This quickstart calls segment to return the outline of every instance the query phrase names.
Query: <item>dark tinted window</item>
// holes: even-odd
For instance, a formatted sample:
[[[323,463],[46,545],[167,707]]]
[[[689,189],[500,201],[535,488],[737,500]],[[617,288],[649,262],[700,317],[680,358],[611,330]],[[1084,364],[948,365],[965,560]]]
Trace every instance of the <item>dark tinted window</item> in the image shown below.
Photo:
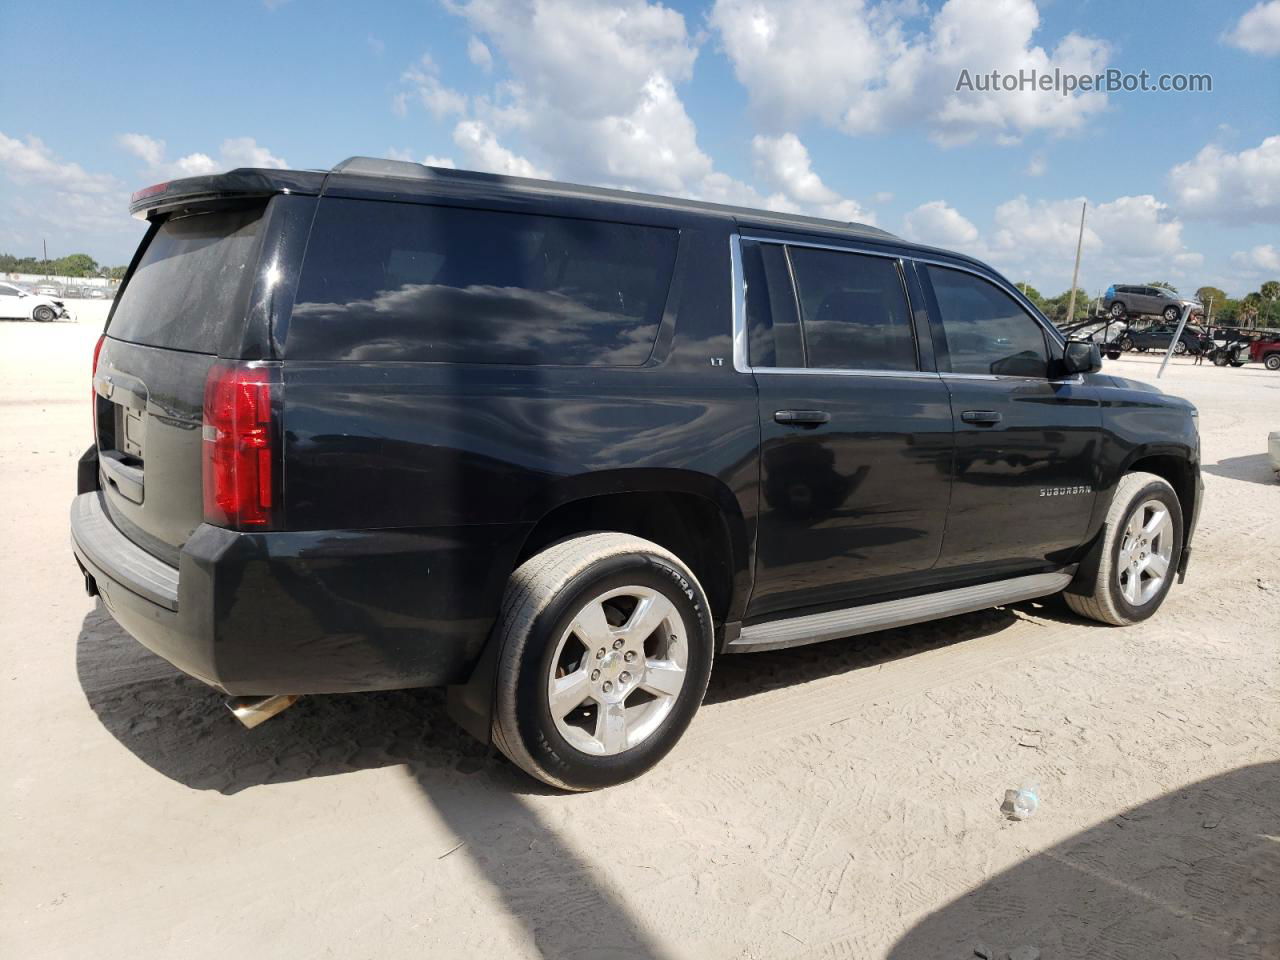
[[[752,366],[800,368],[804,365],[798,316],[784,248],[777,244],[764,244],[747,241],[742,244],[743,271],[746,290],[745,299],[748,330],[749,361]]]
[[[1042,328],[1013,298],[990,282],[967,272],[930,266],[928,270],[941,313],[941,320],[950,357],[950,371],[960,373],[1042,377],[1047,376],[1047,352]]]
[[[917,365],[909,309],[895,259],[800,247],[789,247],[801,309],[808,367],[877,370],[915,370]]]
[[[328,199],[321,202],[312,231],[288,333],[287,356],[305,359],[442,361],[490,363],[596,365],[641,365],[651,355],[669,286],[677,243],[677,231],[652,227],[414,204]]]
[[[229,325],[242,322],[258,247],[258,234],[263,207],[189,216],[164,222],[152,239],[119,298],[109,328],[111,337],[149,345],[205,353],[217,353]]]

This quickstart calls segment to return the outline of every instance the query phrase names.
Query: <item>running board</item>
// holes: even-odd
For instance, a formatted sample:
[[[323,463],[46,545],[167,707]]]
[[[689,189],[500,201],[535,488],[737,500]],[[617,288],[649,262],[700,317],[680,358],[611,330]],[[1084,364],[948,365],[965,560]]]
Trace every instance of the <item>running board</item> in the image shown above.
[[[1044,596],[1060,591],[1070,583],[1074,575],[1074,567],[1060,571],[1025,576],[984,584],[838,610],[766,622],[742,627],[739,637],[727,645],[726,652],[758,652],[820,642],[908,625]]]

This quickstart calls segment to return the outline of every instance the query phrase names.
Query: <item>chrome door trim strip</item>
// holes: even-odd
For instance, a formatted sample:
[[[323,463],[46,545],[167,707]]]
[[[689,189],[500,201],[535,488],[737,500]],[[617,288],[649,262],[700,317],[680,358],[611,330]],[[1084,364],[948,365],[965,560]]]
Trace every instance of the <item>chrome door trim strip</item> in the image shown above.
[[[908,625],[1049,595],[1065,588],[1074,576],[1074,566],[1057,571],[1023,576],[980,585],[941,591],[919,596],[864,605],[838,610],[771,621],[742,627],[740,635],[727,646],[726,652],[757,652],[815,643]]]

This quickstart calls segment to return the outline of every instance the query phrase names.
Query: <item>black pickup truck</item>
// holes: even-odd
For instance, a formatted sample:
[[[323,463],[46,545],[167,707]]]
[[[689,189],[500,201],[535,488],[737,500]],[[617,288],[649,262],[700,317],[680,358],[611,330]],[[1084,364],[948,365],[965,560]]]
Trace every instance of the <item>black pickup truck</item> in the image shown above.
[[[304,695],[445,684],[452,715],[531,774],[563,789],[592,789],[637,776],[673,747],[700,704],[715,657],[824,641],[1062,592],[1077,614],[1118,626],[1151,617],[1186,566],[1201,495],[1196,410],[1185,401],[1101,372],[1096,344],[1066,342],[1017,289],[982,262],[910,243],[871,227],[616,191],[354,158],[326,173],[246,169],[157,185],[135,194],[131,210],[150,221],[92,362],[95,442],[82,459],[71,517],[74,550],[87,584],[127,632],[182,670],[230,695],[238,715],[252,724]]]

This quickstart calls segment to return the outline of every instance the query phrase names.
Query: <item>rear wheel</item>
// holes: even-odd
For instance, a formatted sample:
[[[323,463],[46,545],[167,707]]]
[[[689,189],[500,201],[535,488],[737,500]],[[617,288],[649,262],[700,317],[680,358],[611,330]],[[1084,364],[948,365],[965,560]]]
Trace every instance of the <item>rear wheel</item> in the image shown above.
[[[1120,338],[1118,346],[1123,352],[1128,352],[1133,350],[1135,345],[1131,338],[1127,336]]]
[[[1264,361],[1265,368],[1272,371],[1280,370],[1280,354],[1271,354],[1266,357]]]
[[[55,313],[53,309],[46,305],[39,305],[33,311],[33,319],[39,322],[49,322],[55,319]]]
[[[1188,351],[1187,345],[1183,340],[1179,340],[1174,343],[1173,352],[1177,355],[1185,355]]]
[[[1111,625],[1128,625],[1151,617],[1162,603],[1173,581],[1182,547],[1182,511],[1176,493],[1168,482],[1153,473],[1136,472],[1125,475],[1118,484],[1104,524],[1097,555],[1085,568],[1095,570],[1088,582],[1072,584],[1064,595],[1069,606],[1080,615]]]
[[[623,533],[593,533],[561,541],[529,559],[511,576],[494,640],[501,645],[493,724],[494,743],[515,763],[538,780],[567,790],[590,790],[623,782],[646,772],[673,747],[692,719],[705,692],[713,656],[712,621],[705,596],[693,573],[673,554],[654,543]]]
[[[1126,309],[1123,303],[1117,301],[1111,304],[1109,311],[1110,316],[1114,319],[1123,319],[1126,315]]]

